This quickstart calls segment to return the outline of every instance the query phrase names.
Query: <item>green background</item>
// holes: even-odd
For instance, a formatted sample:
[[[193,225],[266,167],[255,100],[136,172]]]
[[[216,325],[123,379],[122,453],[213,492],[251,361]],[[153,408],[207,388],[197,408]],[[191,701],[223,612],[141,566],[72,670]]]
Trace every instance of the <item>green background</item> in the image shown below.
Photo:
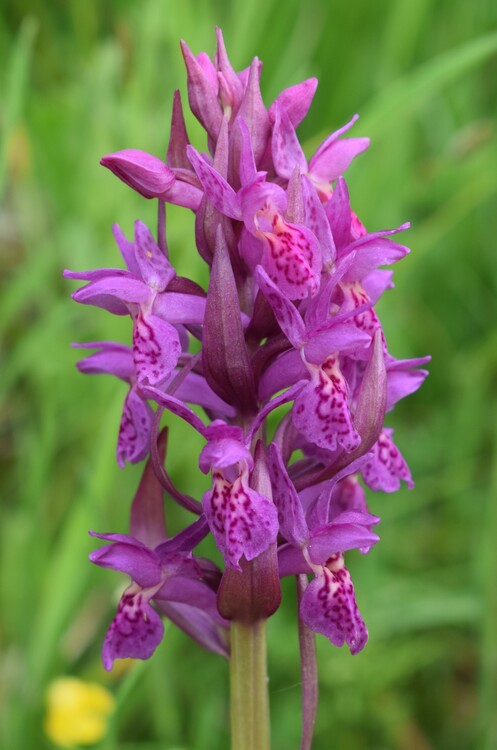
[[[101,155],[131,146],[164,155],[173,88],[186,86],[178,39],[184,37],[193,51],[214,52],[214,26],[221,25],[234,68],[244,68],[256,53],[264,62],[262,89],[267,106],[282,88],[314,74],[321,80],[311,112],[298,132],[309,155],[323,136],[360,112],[354,135],[371,135],[372,145],[347,172],[353,207],[371,231],[413,221],[405,237],[413,252],[395,270],[396,287],[379,304],[390,351],[400,358],[432,353],[431,375],[422,390],[399,405],[388,420],[413,472],[417,488],[388,495],[370,493],[371,510],[382,516],[381,541],[369,556],[348,555],[360,608],[371,632],[369,645],[356,658],[318,638],[321,696],[314,749],[430,750],[497,749],[497,468],[496,455],[497,276],[495,268],[497,5],[493,0],[294,1],[290,0],[65,2],[4,0],[0,12],[0,243],[1,417],[0,746],[13,750],[52,747],[42,731],[44,691],[52,678],[66,673],[108,684],[117,697],[118,709],[102,748],[228,749],[227,663],[199,648],[171,626],[153,659],[122,676],[103,673],[98,650],[125,579],[89,565],[87,529],[124,532],[140,468],[119,469],[115,462],[115,440],[125,386],[105,377],[89,378],[76,373],[70,342],[114,338],[128,342],[130,326],[100,310],[76,305],[68,298],[75,285],[62,280],[60,272],[119,264],[110,229],[118,221],[129,236],[136,217],[154,226],[156,209],[98,166]],[[285,581],[285,605],[268,624],[273,750],[298,748],[300,727],[299,671],[293,584]],[[199,445],[187,428],[172,419],[169,467],[177,483],[199,497],[205,485],[196,468]],[[195,254],[192,217],[175,208],[167,214],[171,257],[181,273],[205,282],[207,272]],[[198,148],[205,146],[199,127],[189,120],[190,139]],[[173,512],[172,527],[186,520]]]

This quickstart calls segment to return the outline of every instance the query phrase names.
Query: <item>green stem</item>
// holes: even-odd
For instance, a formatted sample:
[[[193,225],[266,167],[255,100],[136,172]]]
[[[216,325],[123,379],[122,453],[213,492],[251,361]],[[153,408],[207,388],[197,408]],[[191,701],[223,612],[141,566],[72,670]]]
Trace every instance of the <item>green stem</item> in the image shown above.
[[[260,620],[254,623],[248,623],[233,621],[231,625],[231,658],[230,662],[232,750],[269,750],[270,746],[268,686],[266,663],[266,633],[265,620]]]

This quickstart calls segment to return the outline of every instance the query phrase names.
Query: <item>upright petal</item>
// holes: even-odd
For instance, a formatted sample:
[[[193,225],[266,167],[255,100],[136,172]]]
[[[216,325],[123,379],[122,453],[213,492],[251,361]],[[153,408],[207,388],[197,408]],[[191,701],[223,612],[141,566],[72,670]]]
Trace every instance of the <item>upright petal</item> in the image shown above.
[[[140,270],[140,274],[144,282],[152,289],[157,292],[161,292],[165,290],[168,284],[175,275],[175,271],[156,243],[148,227],[142,221],[135,221],[135,236],[136,260]]]
[[[268,467],[271,479],[274,503],[278,511],[280,530],[287,541],[298,547],[302,547],[309,538],[309,532],[300,500],[293,484],[283,463],[280,451],[276,444],[272,443],[269,448]]]
[[[235,219],[241,219],[241,211],[235,191],[222,176],[214,168],[210,166],[192,146],[188,146],[187,151],[188,157],[202,185],[207,196],[221,213]]]
[[[272,132],[272,154],[275,171],[279,176],[288,180],[291,176],[296,166],[298,166],[303,174],[307,171],[307,161],[299,142],[297,136],[286,111],[281,105],[275,102],[274,113],[274,124]]]
[[[265,270],[261,266],[257,266],[255,275],[260,288],[271,307],[281,329],[295,348],[300,348],[304,342],[306,337],[306,333],[305,326],[299,312],[293,303],[269,277]]]
[[[338,180],[330,200],[325,205],[325,209],[330,225],[335,245],[339,250],[349,245],[351,238],[351,212],[349,195],[347,185],[344,179],[341,176]]]
[[[275,106],[278,104],[285,109],[290,121],[295,129],[305,117],[312,102],[318,83],[317,78],[310,78],[300,83],[284,89],[270,107],[269,112],[270,117],[274,119]]]
[[[360,153],[368,148],[370,142],[369,138],[352,138],[339,140],[342,135],[357,121],[359,115],[355,115],[349,123],[333,133],[320,145],[309,163],[309,171],[311,176],[318,182],[330,182],[341,176],[348,167],[353,159]]]

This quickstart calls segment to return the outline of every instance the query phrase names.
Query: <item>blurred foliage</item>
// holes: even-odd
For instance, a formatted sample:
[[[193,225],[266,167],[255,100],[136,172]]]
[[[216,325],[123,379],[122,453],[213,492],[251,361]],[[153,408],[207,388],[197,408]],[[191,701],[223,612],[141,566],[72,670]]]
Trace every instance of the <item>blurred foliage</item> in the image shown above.
[[[106,377],[90,379],[76,373],[70,340],[129,339],[126,322],[72,303],[60,270],[113,266],[118,261],[109,227],[117,221],[129,235],[136,217],[154,225],[156,209],[98,167],[102,154],[129,146],[164,154],[173,88],[186,89],[178,39],[183,36],[193,50],[213,52],[215,23],[223,27],[230,56],[236,68],[245,67],[255,53],[264,61],[263,92],[268,105],[280,89],[313,74],[321,79],[314,105],[299,132],[310,152],[320,137],[343,124],[357,110],[362,117],[354,133],[372,135],[372,146],[348,172],[353,207],[372,231],[412,220],[408,240],[413,252],[395,270],[396,290],[383,298],[380,309],[391,351],[399,357],[433,354],[430,377],[421,392],[401,403],[389,421],[418,481],[415,491],[369,497],[372,511],[382,516],[380,545],[365,558],[349,554],[359,603],[370,630],[370,644],[355,658],[319,638],[321,696],[314,749],[491,750],[497,747],[497,543],[497,444],[496,440],[497,294],[495,250],[497,51],[497,4],[492,0],[424,0],[332,1],[221,0],[66,2],[59,0],[4,0],[0,12],[0,181],[1,485],[0,746],[14,750],[52,747],[42,730],[46,687],[61,674],[106,684],[114,692],[118,706],[101,749],[217,750],[229,747],[227,666],[220,658],[204,652],[171,626],[152,661],[108,676],[100,665],[99,648],[122,584],[115,575],[89,566],[87,529],[126,531],[128,509],[141,469],[118,470],[113,456],[124,387]],[[299,671],[293,584],[284,581],[284,605],[269,623],[269,666],[274,750],[298,747],[300,717]],[[168,242],[179,272],[205,281],[206,273],[193,248],[193,219],[176,208],[168,212]],[[177,482],[199,496],[203,486],[192,470],[197,450],[186,427],[173,419],[169,466]],[[191,140],[201,148],[200,129],[189,120]],[[185,517],[172,510],[171,527],[179,527]]]

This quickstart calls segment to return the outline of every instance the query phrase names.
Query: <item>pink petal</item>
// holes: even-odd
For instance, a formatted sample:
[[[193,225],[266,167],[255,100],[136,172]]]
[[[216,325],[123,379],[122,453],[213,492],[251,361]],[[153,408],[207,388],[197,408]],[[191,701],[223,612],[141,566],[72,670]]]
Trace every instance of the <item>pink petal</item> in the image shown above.
[[[269,277],[261,266],[257,266],[255,275],[259,286],[271,307],[281,329],[295,348],[299,348],[305,340],[306,334],[305,326],[300,314],[294,304]]]
[[[317,78],[311,78],[295,85],[284,89],[270,107],[269,112],[270,117],[274,119],[275,106],[278,104],[285,109],[290,121],[295,129],[306,115],[312,102],[318,83]]]
[[[289,542],[298,547],[302,547],[309,537],[309,530],[306,523],[302,506],[295,488],[284,465],[279,449],[276,444],[272,443],[269,448],[268,457],[268,467],[271,479],[274,503],[277,509],[281,533]]]
[[[307,172],[307,161],[299,142],[297,136],[286,111],[282,106],[275,102],[274,117],[275,115],[271,144],[273,161],[276,173],[281,177],[286,179],[290,178],[297,165],[302,173]]]
[[[140,313],[134,321],[133,334],[133,356],[139,385],[158,385],[168,377],[176,365],[181,351],[181,347],[177,331],[171,324],[152,314],[144,315]]]
[[[203,159],[200,155],[192,146],[188,146],[187,151],[188,157],[202,185],[207,196],[218,210],[225,215],[235,219],[241,219],[241,212],[237,196],[233,189],[220,174]]]
[[[313,296],[318,292],[319,286],[321,266],[321,254],[319,244],[314,234],[304,226],[287,223],[278,212],[269,207],[259,213],[259,221],[262,217],[271,222],[271,231],[261,231],[260,235],[264,238],[265,244],[261,263],[271,280],[280,287],[281,291],[293,300],[306,298],[309,294]]]
[[[120,424],[117,449],[117,463],[123,469],[126,462],[136,463],[144,459],[149,451],[150,436],[153,417],[153,413],[147,402],[142,399],[135,389],[131,388],[127,395],[125,400]]]
[[[405,481],[411,490],[414,486],[409,468],[403,456],[391,438],[392,430],[384,430],[372,449],[373,457],[362,469],[362,475],[365,483],[373,490],[381,490],[388,493],[395,492],[400,488],[401,480]]]
[[[140,270],[140,274],[146,284],[155,291],[160,292],[164,291],[170,281],[176,274],[173,268],[156,243],[148,227],[142,221],[135,221],[135,237],[136,261]]]
[[[296,428],[306,439],[320,447],[333,451],[340,445],[349,453],[360,445],[361,439],[353,425],[348,403],[348,389],[347,384],[338,366],[337,357],[332,355],[319,367],[311,367],[311,381],[301,392],[295,401],[292,413],[293,422]]]
[[[117,613],[106,634],[102,651],[103,664],[106,670],[111,671],[115,658],[132,658],[147,659],[153,654],[163,637],[164,628],[161,618],[153,609],[142,591],[138,589],[136,593],[124,593],[119,604]]]
[[[275,541],[278,531],[277,511],[274,505],[269,499],[249,488],[240,475],[233,483],[228,482],[220,471],[213,471],[213,488],[203,496],[203,508],[217,545],[224,557],[226,564],[235,569],[240,569],[239,562],[242,555],[248,560],[252,560],[264,551]]]
[[[335,560],[329,562],[329,567],[325,565],[307,588],[302,599],[300,610],[300,615],[305,623],[313,630],[326,636],[335,646],[341,646],[346,642],[352,654],[357,654],[366,644],[368,637],[368,632],[360,614],[356,603],[354,589],[349,572],[344,566],[342,555],[337,555]]]

